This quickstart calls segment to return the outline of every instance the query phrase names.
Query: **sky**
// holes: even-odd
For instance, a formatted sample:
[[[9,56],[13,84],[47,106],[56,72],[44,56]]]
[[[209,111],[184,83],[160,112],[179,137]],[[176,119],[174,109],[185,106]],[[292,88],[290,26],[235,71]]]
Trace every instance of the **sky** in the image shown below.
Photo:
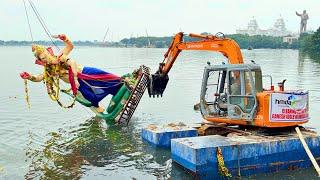
[[[63,33],[69,36],[73,40],[95,40],[102,41],[105,33],[108,28],[107,41],[117,41],[127,37],[146,36],[146,30],[149,36],[169,36],[181,31],[188,33],[192,32],[194,33],[209,32],[213,34],[220,32],[227,34],[235,33],[238,28],[246,28],[247,24],[252,17],[256,19],[260,28],[265,29],[271,28],[278,17],[283,16],[287,29],[296,33],[299,28],[300,18],[294,14],[297,10],[300,14],[305,9],[309,15],[309,19],[307,29],[312,30],[316,30],[320,25],[320,0],[218,0],[112,0],[32,0],[41,16],[52,34],[58,34]],[[31,40],[25,10],[23,4],[23,0],[0,0],[0,40]],[[27,11],[29,15],[32,32],[35,40],[49,40],[29,5],[27,3]]]

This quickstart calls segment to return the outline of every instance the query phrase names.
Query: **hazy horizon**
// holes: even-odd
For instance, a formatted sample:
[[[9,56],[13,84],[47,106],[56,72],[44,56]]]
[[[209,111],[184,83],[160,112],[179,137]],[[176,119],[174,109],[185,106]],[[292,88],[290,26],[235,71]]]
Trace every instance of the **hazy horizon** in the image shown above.
[[[186,0],[182,1],[180,0],[172,1],[166,0],[154,2],[155,1],[141,0],[132,1],[126,0],[115,0],[103,1],[99,0],[83,1],[68,0],[70,1],[57,0],[53,3],[52,1],[48,1],[32,0],[53,35],[54,34],[65,33],[74,41],[95,40],[102,41],[108,26],[109,32],[106,39],[108,41],[118,41],[124,38],[140,36],[146,36],[146,29],[149,36],[170,36],[180,31],[197,33],[206,32],[215,33],[220,31],[226,34],[235,34],[237,29],[242,29],[246,28],[248,22],[254,16],[258,23],[260,29],[268,29],[272,27],[277,18],[282,17],[285,21],[287,30],[298,33],[300,18],[295,15],[295,11],[301,13],[305,8],[310,17],[307,28],[309,30],[316,30],[320,24],[320,12],[318,8],[320,4],[320,0],[310,0],[302,2],[298,0],[281,0],[283,1],[270,0],[266,2],[242,0],[226,0],[222,2],[214,2],[211,0],[202,0],[198,1]],[[24,8],[22,0],[15,0],[11,1],[0,1],[0,7],[4,8],[0,12],[0,39],[7,41],[11,40],[24,41],[22,40],[30,41],[31,40]],[[28,12],[33,34],[35,40],[49,40],[39,23],[28,3]]]

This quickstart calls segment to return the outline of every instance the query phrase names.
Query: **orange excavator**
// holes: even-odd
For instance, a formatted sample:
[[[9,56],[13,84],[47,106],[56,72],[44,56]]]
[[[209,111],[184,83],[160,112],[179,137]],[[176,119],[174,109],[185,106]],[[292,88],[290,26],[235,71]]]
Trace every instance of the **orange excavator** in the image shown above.
[[[168,73],[182,50],[200,50],[221,52],[228,60],[228,64],[224,63],[220,65],[212,65],[208,63],[204,70],[200,99],[200,110],[202,115],[205,120],[216,123],[224,123],[230,125],[243,125],[274,128],[294,126],[308,122],[309,118],[309,103],[308,92],[299,90],[295,91],[284,90],[284,81],[278,83],[279,89],[275,91],[273,85],[271,76],[263,76],[259,65],[252,61],[251,63],[244,63],[241,51],[239,46],[234,40],[227,38],[221,33],[214,35],[208,35],[188,34],[195,41],[183,42],[184,33],[180,32],[174,36],[171,44],[168,50],[164,55],[164,59],[156,73],[151,75],[150,82],[148,86],[148,90],[149,96],[162,96],[169,79]],[[263,88],[263,78],[270,78],[271,84],[269,88]]]

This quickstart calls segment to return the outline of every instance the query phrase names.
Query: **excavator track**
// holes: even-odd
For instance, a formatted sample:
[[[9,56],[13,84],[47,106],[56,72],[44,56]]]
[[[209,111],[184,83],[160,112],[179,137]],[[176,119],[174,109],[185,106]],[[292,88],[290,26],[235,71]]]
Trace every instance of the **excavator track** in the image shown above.
[[[128,124],[138,105],[145,91],[149,84],[150,80],[150,68],[143,65],[141,66],[140,67],[140,74],[137,81],[138,81],[137,84],[132,91],[132,92],[125,105],[122,112],[121,112],[118,120],[117,121],[118,124],[122,124],[126,125]]]

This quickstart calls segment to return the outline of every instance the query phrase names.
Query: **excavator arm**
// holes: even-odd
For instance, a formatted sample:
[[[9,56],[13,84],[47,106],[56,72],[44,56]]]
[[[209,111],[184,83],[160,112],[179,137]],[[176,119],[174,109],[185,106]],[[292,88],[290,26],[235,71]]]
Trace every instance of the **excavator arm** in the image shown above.
[[[165,89],[169,79],[168,74],[179,54],[183,50],[195,50],[214,51],[222,53],[228,60],[229,64],[242,64],[243,60],[241,52],[238,44],[233,40],[227,38],[214,36],[215,35],[207,35],[189,34],[189,36],[194,38],[198,38],[201,40],[197,41],[185,42],[184,43],[183,38],[184,33],[180,32],[174,36],[170,46],[167,51],[164,55],[164,59],[162,63],[159,64],[159,68],[156,73],[151,75],[150,84],[149,82],[148,90],[149,96],[157,96],[162,95]]]

